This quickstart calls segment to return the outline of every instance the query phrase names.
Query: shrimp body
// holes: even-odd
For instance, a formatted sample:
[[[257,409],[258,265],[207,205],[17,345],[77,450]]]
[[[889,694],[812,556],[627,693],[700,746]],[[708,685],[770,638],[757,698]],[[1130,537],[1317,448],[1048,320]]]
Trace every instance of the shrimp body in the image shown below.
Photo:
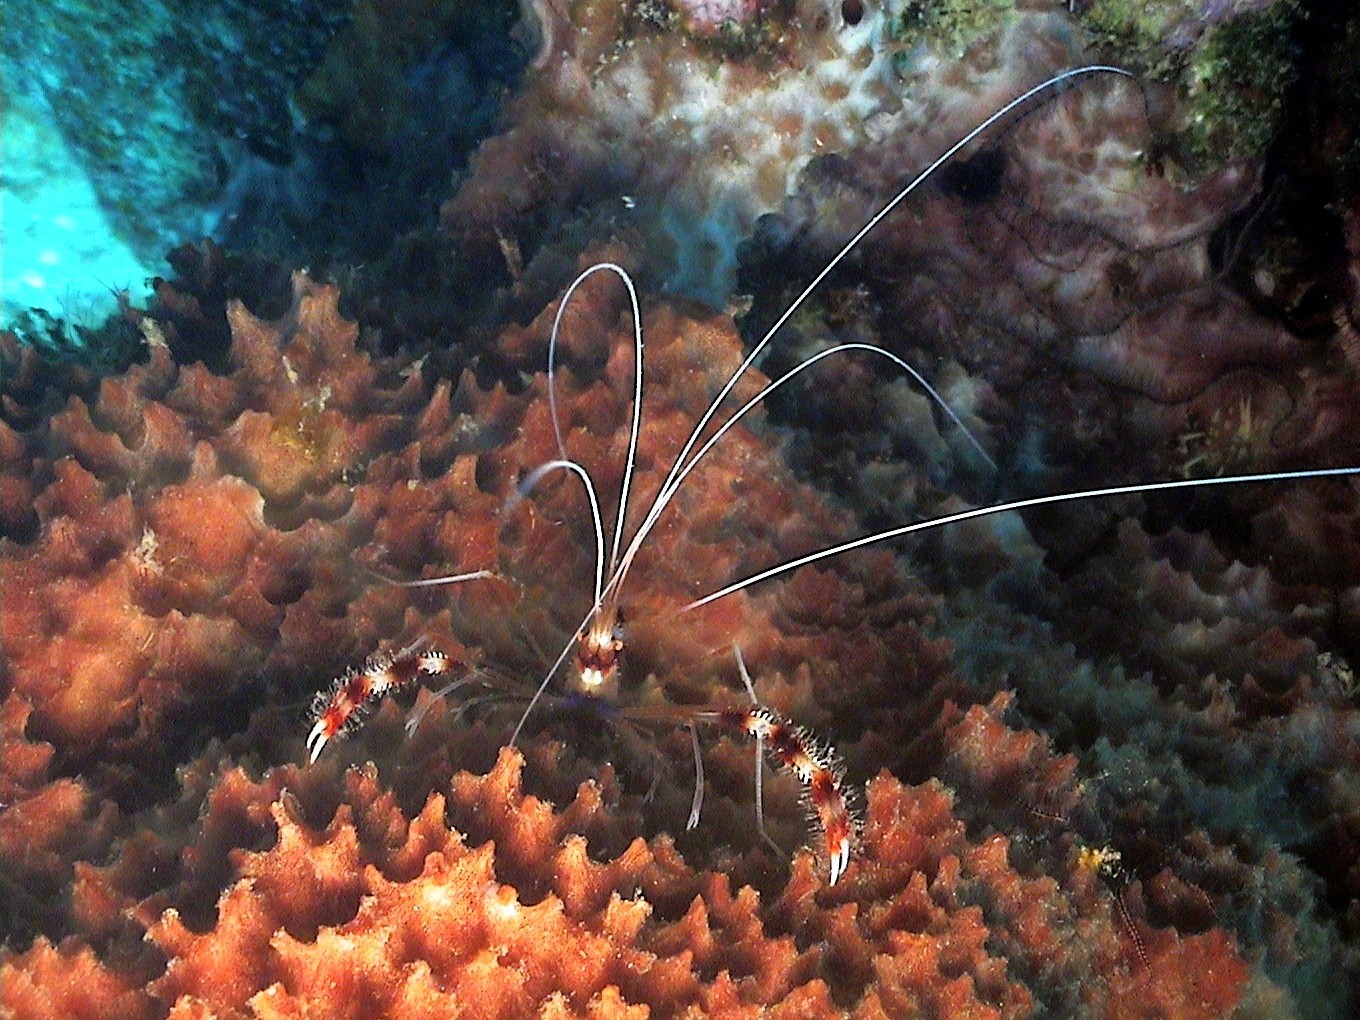
[[[644,347],[638,296],[629,273],[614,263],[598,263],[579,274],[560,299],[548,349],[547,395],[559,457],[531,470],[504,509],[523,499],[548,474],[564,470],[578,478],[588,498],[594,530],[595,560],[593,601],[532,694],[508,742],[514,744],[534,708],[561,669],[568,673],[566,696],[612,705],[620,691],[621,658],[625,645],[619,625],[620,598],[633,563],[688,476],[714,447],[753,407],[801,373],[828,357],[856,351],[887,357],[920,383],[989,465],[995,466],[984,448],[934,389],[912,368],[895,355],[871,344],[847,343],[819,352],[768,384],[738,408],[723,414],[729,394],[812,293],[872,230],[922,184],[992,126],[1041,94],[1088,75],[1105,74],[1133,77],[1119,68],[1092,65],[1056,75],[1006,104],[940,155],[866,222],[786,308],[731,375],[693,427],[637,524],[625,525],[641,427]],[[631,307],[635,366],[627,457],[609,543],[594,483],[586,469],[567,455],[553,386],[556,346],[564,311],[574,292],[588,277],[601,272],[617,274],[627,291]],[[757,763],[766,751],[778,768],[798,780],[811,825],[823,842],[830,884],[841,880],[850,865],[859,831],[840,755],[809,732],[759,703],[742,667],[753,704],[715,709],[618,709],[618,717],[641,723],[687,726],[693,736],[696,722],[706,722],[757,741]],[[1118,486],[1016,500],[898,526],[811,553],[752,575],[689,603],[678,611],[688,612],[790,570],[859,548],[921,531],[998,513],[1069,501],[1199,486],[1281,481],[1360,474],[1360,468],[1349,467]],[[314,724],[306,742],[313,761],[329,741],[354,730],[373,701],[426,678],[444,675],[452,666],[440,653],[409,651],[372,659],[336,680],[314,703]],[[696,788],[690,824],[696,823],[702,794],[702,759],[694,737]],[[479,575],[462,575],[411,582],[416,586],[449,583]],[[757,772],[757,819],[760,811],[760,780]]]
[[[576,667],[572,674],[576,693],[612,702],[617,698],[619,689],[619,658],[625,646],[617,623],[618,613],[616,604],[611,600],[596,613],[578,640]]]

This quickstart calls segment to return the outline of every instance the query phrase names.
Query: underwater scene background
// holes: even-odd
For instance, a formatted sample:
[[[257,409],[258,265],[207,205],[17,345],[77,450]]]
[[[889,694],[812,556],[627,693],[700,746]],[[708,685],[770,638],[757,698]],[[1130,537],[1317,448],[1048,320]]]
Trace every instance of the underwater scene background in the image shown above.
[[[1360,464],[1360,14],[1297,0],[313,0],[5,1],[3,37],[3,328],[0,341],[0,1008],[2,1017],[1351,1017],[1360,972],[1360,489],[1347,478],[1088,500],[949,526],[805,567],[687,613],[687,603],[771,565],[866,532],[1009,499],[1100,485]],[[601,272],[561,299],[581,270],[610,260],[637,280],[647,353],[629,535],[702,415],[754,344],[839,247],[913,176],[1002,105],[1060,71],[1097,61],[1129,69],[1052,88],[983,134],[883,221],[796,312],[731,394],[731,405],[833,344],[878,344],[919,368],[962,420],[961,429],[885,358],[830,356],[741,420],[683,482],[621,589],[621,697],[611,706],[567,695],[559,677],[512,742],[524,706],[591,605],[597,546],[580,479],[558,472],[518,499],[530,472],[564,454],[591,475],[609,533],[626,471],[636,362],[627,288]],[[840,752],[861,826],[847,872],[833,883],[793,777],[766,774],[757,825],[755,743],[703,723],[747,701],[735,647],[762,703]],[[362,728],[307,762],[313,696],[379,651],[442,649],[467,683],[384,700]],[[694,730],[702,753],[704,809],[693,827]],[[393,584],[476,570],[494,575],[440,587]],[[559,310],[552,402],[546,367]]]

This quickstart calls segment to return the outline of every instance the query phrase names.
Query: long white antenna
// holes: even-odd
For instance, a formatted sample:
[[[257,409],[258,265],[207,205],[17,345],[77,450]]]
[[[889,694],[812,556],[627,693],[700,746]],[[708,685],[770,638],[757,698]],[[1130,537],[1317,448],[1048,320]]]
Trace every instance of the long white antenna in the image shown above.
[[[628,293],[631,311],[635,356],[634,382],[629,442],[609,561],[608,574],[612,577],[618,562],[640,430],[643,380],[643,336],[639,301],[633,279],[624,268],[614,263],[606,262],[593,265],[581,272],[567,289],[559,303],[552,326],[548,352],[547,387],[551,419],[561,461],[569,461],[560,424],[555,393],[555,356],[560,327],[565,311],[574,292],[592,275],[601,271],[613,272],[621,279]]]
[[[1039,94],[1079,77],[1096,74],[1113,74],[1135,80],[1132,72],[1110,65],[1089,65],[1060,73],[1036,85],[998,109],[947,149],[900,190],[853,235],[804,288],[757,343],[710,404],[692,431],[661,487],[650,510],[627,547],[621,562],[625,572],[655,522],[677,491],[680,479],[703,456],[702,452],[686,461],[704,430],[728,395],[774,337],[820,285],[879,223],[889,215],[924,182],[988,129]]]
[[[1134,484],[1039,496],[971,509],[889,529],[836,545],[788,561],[731,584],[684,606],[679,612],[689,612],[765,580],[816,562],[877,543],[921,531],[1005,512],[1086,499],[1219,485],[1273,482],[1360,475],[1360,467],[1343,467],[1177,480]]]
[[[548,474],[557,470],[566,470],[576,475],[582,482],[589,504],[595,540],[595,597],[598,602],[602,596],[604,561],[603,557],[604,541],[601,511],[593,482],[588,472],[578,463],[569,459],[549,461],[538,466],[518,486],[515,494],[504,506],[503,513],[513,510],[537,485]]]

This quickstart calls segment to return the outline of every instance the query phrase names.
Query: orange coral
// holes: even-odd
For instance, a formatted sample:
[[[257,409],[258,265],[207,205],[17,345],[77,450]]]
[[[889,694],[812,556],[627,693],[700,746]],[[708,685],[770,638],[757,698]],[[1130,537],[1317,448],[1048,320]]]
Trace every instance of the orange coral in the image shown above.
[[[710,794],[699,829],[682,835],[692,784],[687,738],[551,701],[512,752],[501,748],[521,700],[470,710],[421,698],[424,721],[408,738],[398,706],[388,703],[353,745],[306,768],[297,705],[330,675],[380,647],[426,637],[466,661],[491,660],[529,691],[551,653],[588,608],[591,565],[579,486],[547,484],[511,516],[499,510],[523,472],[556,453],[541,367],[552,308],[504,338],[527,382],[518,394],[463,378],[430,384],[404,360],[365,355],[334,291],[299,276],[293,309],[273,324],[232,308],[232,369],[175,366],[163,352],[53,415],[14,427],[36,491],[37,533],[0,555],[6,657],[0,831],[7,884],[43,883],[58,906],[29,905],[0,964],[0,1006],[21,1015],[93,1015],[110,1003],[127,1015],[644,1015],[1026,1015],[1129,1014],[1155,999],[1174,1016],[1222,1016],[1261,975],[1198,886],[1195,867],[1254,869],[1237,851],[1198,834],[1167,875],[1112,891],[1078,860],[1096,800],[1039,732],[1004,715],[1040,699],[995,697],[996,684],[962,680],[953,644],[937,635],[945,603],[883,550],[722,602],[677,626],[669,614],[705,587],[847,533],[848,516],[793,478],[761,423],[734,430],[681,493],[626,589],[628,694],[642,706],[672,712],[738,702],[728,648],[735,640],[757,668],[760,698],[783,713],[837,734],[856,777],[869,776],[862,850],[834,888],[809,852],[784,865],[758,838],[751,812],[752,748],[720,738],[705,753]],[[617,285],[601,278],[582,288],[557,379],[567,448],[611,494],[619,483],[632,369],[626,306]],[[742,355],[728,319],[658,303],[646,310],[648,374],[636,499],[645,504],[698,412]],[[361,567],[403,576],[492,567],[510,579],[449,589],[395,588]],[[804,838],[795,784],[769,782],[765,822],[782,847]],[[1023,632],[1032,622],[982,614],[976,626]],[[1005,567],[1015,548],[979,551]],[[1054,651],[1055,675],[1082,675]],[[1122,921],[1120,894],[1149,963]],[[1146,561],[1148,546],[1130,542],[1124,555]]]
[[[159,1015],[153,1003],[146,998],[135,977],[117,973],[100,961],[89,946],[55,947],[45,940],[40,940],[23,956],[24,964],[21,968],[8,962],[0,963],[4,984],[0,994],[0,1005],[10,1015],[32,1020],[138,1020]]]
[[[607,863],[591,861],[582,831],[612,824],[599,787],[586,783],[561,813],[522,792],[520,755],[505,750],[487,776],[458,775],[446,796],[434,793],[408,822],[370,769],[348,773],[336,814],[320,829],[306,822],[318,792],[302,784],[300,801],[289,793],[286,774],[260,784],[233,782],[213,802],[212,815],[268,810],[276,836],[265,851],[231,853],[231,874],[210,929],[197,933],[171,908],[149,921],[149,941],[166,957],[165,970],[130,1007],[142,1011],[201,1009],[289,1016],[319,1011],[338,1017],[450,1015],[511,1018],[547,1008],[570,1016],[611,1015],[643,1005],[654,1015],[746,1015],[761,1005],[804,1016],[872,1016],[922,1012],[955,1016],[1027,1016],[1038,1003],[1011,972],[1069,974],[1081,958],[1106,976],[1078,993],[1120,1017],[1151,990],[1177,1017],[1219,1017],[1239,999],[1247,970],[1222,932],[1182,940],[1169,932],[1151,944],[1151,973],[1142,974],[1124,946],[1107,897],[1078,881],[1066,894],[1050,879],[1017,876],[1000,836],[973,845],[952,813],[952,797],[937,782],[913,789],[884,775],[870,784],[864,853],[843,888],[826,889],[810,854],[797,855],[785,890],[774,899],[684,867],[667,840],[635,841]],[[13,1008],[71,987],[47,970],[53,949],[43,943],[4,964],[6,1004]],[[531,870],[542,885],[529,893],[504,883],[507,876]]]

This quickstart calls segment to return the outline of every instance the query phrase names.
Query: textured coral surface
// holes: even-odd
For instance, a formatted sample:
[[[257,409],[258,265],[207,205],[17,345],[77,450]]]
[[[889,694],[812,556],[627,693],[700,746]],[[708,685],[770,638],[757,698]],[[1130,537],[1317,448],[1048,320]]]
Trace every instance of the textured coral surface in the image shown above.
[[[499,748],[544,662],[588,605],[591,544],[578,485],[550,484],[513,512],[501,509],[518,476],[555,453],[541,365],[553,306],[497,346],[525,367],[527,388],[425,378],[418,364],[362,354],[331,289],[297,276],[292,309],[271,323],[230,305],[230,368],[179,367],[156,345],[148,362],[49,412],[13,399],[6,475],[33,488],[36,519],[5,547],[4,853],[12,944],[4,963],[4,1005],[17,1016],[287,1016],[742,1014],[772,1005],[791,1015],[1223,1015],[1246,997],[1285,997],[1272,975],[1340,952],[1313,911],[1309,879],[1267,838],[1230,834],[1204,800],[1232,795],[1189,748],[1195,740],[1305,783],[1334,777],[1296,824],[1346,826],[1340,778],[1355,766],[1353,716],[1308,690],[1319,650],[1283,582],[1213,557],[1204,539],[1136,530],[1068,581],[1071,599],[1112,598],[1113,578],[1148,570],[1167,603],[1132,635],[1090,617],[1073,639],[1157,676],[1172,694],[1052,643],[1039,619],[974,605],[987,589],[941,574],[949,605],[879,551],[675,618],[675,607],[726,579],[848,532],[847,515],[790,476],[769,426],[738,427],[694,477],[630,578],[627,714],[611,722],[550,696],[518,752]],[[750,747],[705,737],[708,800],[698,829],[683,833],[691,785],[683,706],[738,702],[729,647],[736,642],[756,670],[762,700],[840,740],[857,782],[867,778],[863,838],[848,875],[832,888],[815,851],[782,860],[753,831]],[[301,704],[311,689],[373,648],[429,637],[462,662],[496,664],[490,696],[465,713],[422,695],[423,723],[407,740],[398,704],[389,702],[360,736],[303,769]],[[612,494],[620,478],[632,368],[627,306],[616,280],[592,277],[568,311],[557,391],[568,451]],[[741,357],[738,338],[724,318],[649,301],[638,501],[657,487],[687,428]],[[1055,732],[1109,715],[1093,754],[1113,776],[1081,780],[1080,767],[1017,717],[1002,671]],[[1039,552],[1003,529],[972,537],[1015,591],[1040,582]],[[783,848],[804,839],[794,789],[769,785],[766,826]],[[455,588],[407,589],[382,579],[483,568],[501,576]],[[1138,873],[1090,865],[1115,840]]]
[[[612,274],[590,276],[563,312],[553,391],[563,434],[556,438],[545,369],[551,327],[572,274],[603,258],[686,289],[735,271],[735,239],[746,237],[747,330],[759,333],[806,271],[923,161],[1000,102],[1083,55],[1080,23],[1050,4],[943,5],[909,26],[907,5],[541,4],[538,66],[442,216],[485,291],[475,313],[438,307],[442,265],[414,238],[401,289],[342,312],[342,288],[203,245],[179,250],[150,315],[130,315],[147,344],[140,364],[101,379],[0,338],[0,1015],[17,1017],[834,1016],[1198,1018],[1351,1016],[1360,961],[1360,716],[1351,659],[1360,652],[1360,485],[1342,480],[1087,503],[973,522],[824,562],[685,614],[680,607],[731,580],[874,526],[1070,485],[1360,461],[1355,400],[1360,292],[1360,208],[1336,204],[1331,264],[1303,260],[1288,200],[1257,193],[1266,168],[1254,158],[1157,167],[1154,141],[1188,111],[1174,96],[1093,80],[1009,123],[899,211],[792,321],[760,367],[771,374],[834,342],[882,342],[924,369],[999,466],[990,468],[912,386],[874,362],[840,357],[729,432],[680,490],[623,586],[622,696],[609,707],[549,690],[509,747],[533,690],[591,605],[595,541],[580,479],[557,472],[519,499],[527,474],[564,452],[595,479],[608,534],[624,475],[635,364],[627,290]],[[645,388],[629,519],[637,525],[695,422],[749,349],[729,315],[644,286]],[[760,701],[832,742],[844,756],[864,827],[847,873],[832,885],[789,777],[764,776],[762,829],[756,819],[755,748],[710,726],[714,709],[747,704],[732,647],[739,647]],[[359,731],[304,765],[312,694],[373,652],[437,646],[463,686],[386,700]],[[494,576],[433,588],[392,583],[474,571]],[[706,798],[693,828],[694,727]],[[712,241],[705,264],[683,265],[696,236]],[[752,370],[732,399],[753,395],[764,378]]]

